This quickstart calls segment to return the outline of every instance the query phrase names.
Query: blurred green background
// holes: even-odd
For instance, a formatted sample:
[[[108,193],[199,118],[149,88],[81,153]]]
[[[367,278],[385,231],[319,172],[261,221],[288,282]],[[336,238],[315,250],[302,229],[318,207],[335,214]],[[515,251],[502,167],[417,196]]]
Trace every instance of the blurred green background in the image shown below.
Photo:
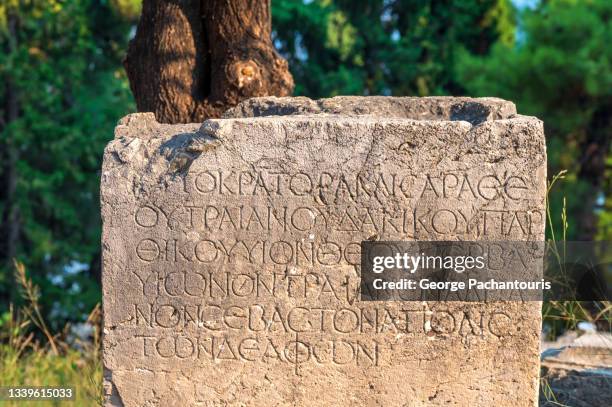
[[[295,94],[316,98],[347,94],[412,96],[443,95],[498,96],[515,102],[521,114],[534,115],[545,121],[550,176],[567,169],[566,177],[554,186],[549,200],[555,230],[563,229],[561,213],[566,200],[568,240],[612,240],[612,201],[609,195],[612,166],[610,151],[612,104],[612,0],[509,1],[505,0],[272,0],[273,34],[276,46],[287,59],[296,83]],[[67,321],[82,321],[100,300],[100,252],[99,173],[103,148],[113,136],[113,127],[120,117],[136,109],[121,62],[129,40],[134,34],[140,7],[138,0],[0,0],[0,314],[6,321],[9,304],[22,302],[13,274],[13,257],[24,263],[33,282],[41,288],[40,304],[52,331],[62,328]]]

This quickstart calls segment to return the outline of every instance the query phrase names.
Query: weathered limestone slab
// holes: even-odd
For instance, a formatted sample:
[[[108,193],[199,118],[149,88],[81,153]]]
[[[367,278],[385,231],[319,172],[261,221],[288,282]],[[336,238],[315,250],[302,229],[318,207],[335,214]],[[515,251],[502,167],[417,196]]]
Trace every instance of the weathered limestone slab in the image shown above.
[[[475,124],[490,120],[504,119],[516,115],[516,108],[513,103],[497,98],[482,98],[476,99],[465,97],[392,97],[376,96],[366,97],[340,96],[332,98],[315,100],[303,97],[276,97],[252,98],[227,111],[224,115],[225,118],[315,114],[339,114],[351,116],[369,115],[386,118],[405,118],[417,120],[451,120],[456,121],[463,120]]]
[[[151,114],[132,114],[121,120],[105,152],[101,184],[103,227],[104,361],[108,406],[414,406],[437,405],[480,406],[525,406],[537,404],[540,316],[540,303],[477,303],[359,302],[359,243],[366,239],[399,240],[543,240],[546,160],[542,122],[534,118],[516,115],[514,104],[497,99],[440,98],[342,98],[315,101],[302,98],[253,99],[227,113],[228,118],[187,125],[159,125]]]

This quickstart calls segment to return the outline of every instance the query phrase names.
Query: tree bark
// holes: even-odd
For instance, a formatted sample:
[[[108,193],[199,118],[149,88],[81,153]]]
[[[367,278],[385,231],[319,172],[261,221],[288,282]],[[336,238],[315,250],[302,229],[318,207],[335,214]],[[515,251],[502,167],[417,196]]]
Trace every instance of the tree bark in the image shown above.
[[[130,43],[124,64],[139,111],[153,111],[158,121],[169,123],[200,122],[207,118],[219,117],[226,109],[249,97],[276,95],[285,96],[292,94],[294,84],[286,62],[274,49],[271,38],[270,0],[144,0],[140,19],[135,37]]]

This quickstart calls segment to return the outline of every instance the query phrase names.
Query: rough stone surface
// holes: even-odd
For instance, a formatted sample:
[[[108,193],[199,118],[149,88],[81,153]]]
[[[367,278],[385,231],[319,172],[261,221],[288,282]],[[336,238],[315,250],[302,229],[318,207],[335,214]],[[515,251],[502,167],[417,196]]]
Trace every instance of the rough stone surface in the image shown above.
[[[404,118],[418,120],[438,120],[467,121],[474,125],[489,120],[507,119],[516,115],[516,108],[513,103],[498,98],[438,97],[393,97],[375,96],[369,97],[339,96],[333,98],[314,100],[303,97],[273,97],[253,98],[245,101],[237,106],[226,111],[224,118],[317,114],[338,114],[352,116],[369,115],[387,118]]]
[[[575,407],[606,407],[612,405],[612,334],[605,332],[588,331],[580,335],[575,331],[569,331],[555,341],[542,343],[542,353],[541,374],[542,386],[545,390],[540,393],[540,407],[554,407],[560,404]]]
[[[495,99],[441,98],[342,98],[313,101],[304,98],[258,99],[245,102],[220,119],[197,124],[171,126],[156,123],[151,114],[133,114],[121,120],[105,152],[101,183],[103,229],[104,362],[106,406],[427,406],[528,406],[537,404],[540,318],[540,303],[359,302],[359,243],[366,239],[401,240],[543,240],[546,160],[542,122],[534,118],[516,115],[513,103]]]

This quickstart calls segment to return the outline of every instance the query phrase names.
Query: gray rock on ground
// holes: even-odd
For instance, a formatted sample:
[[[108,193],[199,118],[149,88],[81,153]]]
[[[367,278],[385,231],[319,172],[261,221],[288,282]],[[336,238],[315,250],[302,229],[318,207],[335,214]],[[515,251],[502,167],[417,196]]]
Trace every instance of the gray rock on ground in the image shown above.
[[[540,407],[554,407],[560,404],[575,407],[607,407],[612,405],[612,334],[605,332],[586,332],[581,334],[575,331],[569,331],[553,342],[543,342],[542,347],[542,390],[540,394]]]

